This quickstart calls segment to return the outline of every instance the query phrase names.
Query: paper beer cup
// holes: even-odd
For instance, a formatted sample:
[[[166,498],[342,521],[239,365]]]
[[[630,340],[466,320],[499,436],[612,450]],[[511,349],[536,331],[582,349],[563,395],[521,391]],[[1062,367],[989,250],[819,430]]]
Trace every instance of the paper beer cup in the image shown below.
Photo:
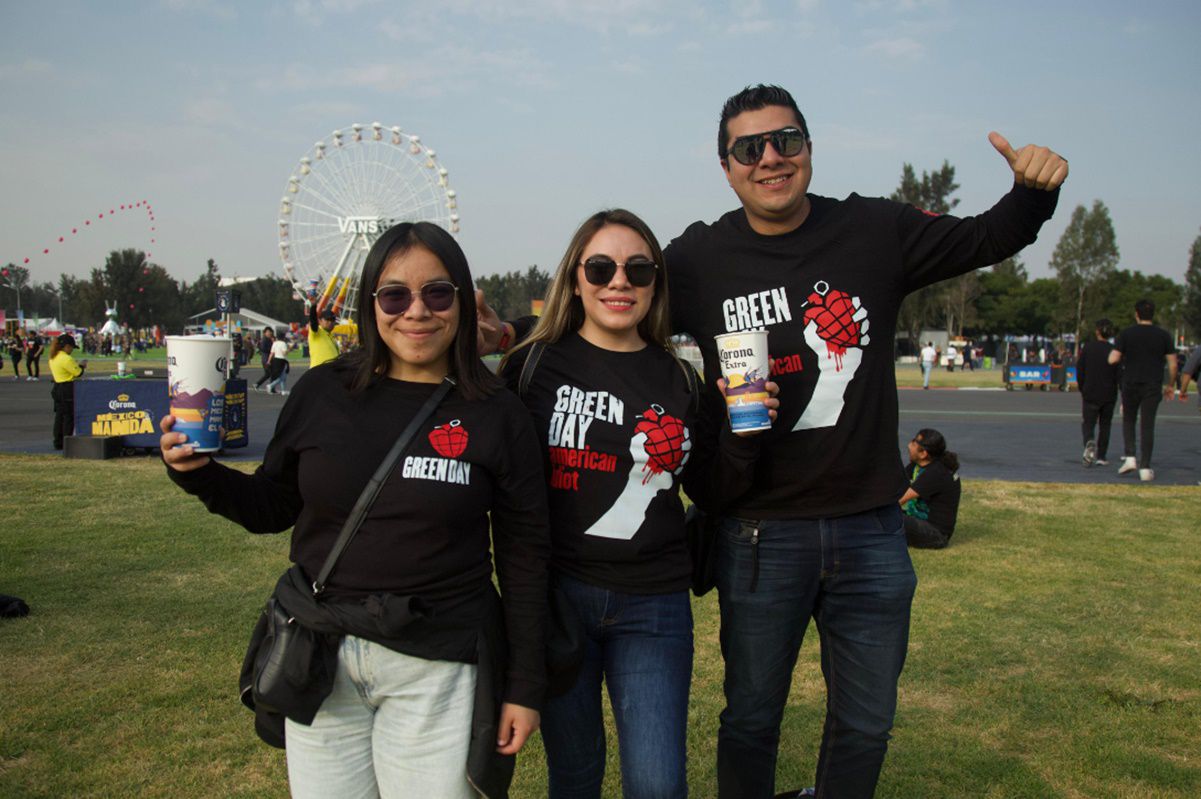
[[[187,434],[188,440],[179,446],[192,446],[198,452],[211,452],[221,449],[220,430],[223,420],[226,369],[231,350],[231,338],[200,335],[167,337],[167,365],[169,397],[169,412],[176,419],[173,431]]]
[[[727,380],[726,399],[731,428],[735,432],[743,432],[770,429],[771,423],[768,409],[764,403],[769,397],[766,386],[769,374],[769,362],[766,330],[716,335],[717,351],[723,377]]]

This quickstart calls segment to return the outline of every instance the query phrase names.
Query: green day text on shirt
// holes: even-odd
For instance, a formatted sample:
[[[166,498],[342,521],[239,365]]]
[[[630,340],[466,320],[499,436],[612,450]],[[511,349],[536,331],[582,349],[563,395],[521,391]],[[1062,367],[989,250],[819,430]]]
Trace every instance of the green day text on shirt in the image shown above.
[[[671,490],[688,457],[691,447],[690,432],[682,420],[652,401],[636,416],[626,451],[615,451],[626,423],[626,403],[608,391],[589,391],[565,382],[554,390],[554,401],[547,425],[546,439],[550,466],[548,484],[553,491],[581,491],[581,473],[586,484],[589,476],[612,475],[621,481],[621,491],[598,518],[584,531],[585,535],[630,540],[642,525],[648,508],[661,491]],[[598,423],[607,429],[598,432],[601,442],[595,450],[589,442],[589,432]],[[630,464],[622,477],[617,476],[624,463]],[[616,485],[611,477],[606,483]]]
[[[416,456],[410,455],[405,457],[402,464],[401,473],[404,478],[429,480],[448,483],[466,485],[470,485],[471,463],[456,460],[466,449],[469,439],[469,432],[459,418],[437,426],[429,432],[427,437],[431,446],[441,457]]]

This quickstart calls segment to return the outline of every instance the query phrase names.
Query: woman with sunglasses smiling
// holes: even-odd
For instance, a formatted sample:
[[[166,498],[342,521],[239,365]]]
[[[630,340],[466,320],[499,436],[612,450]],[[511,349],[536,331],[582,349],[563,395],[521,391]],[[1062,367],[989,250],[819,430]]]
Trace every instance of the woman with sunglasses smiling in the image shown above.
[[[667,280],[661,249],[645,222],[627,210],[617,209],[595,213],[577,229],[548,290],[544,311],[530,335],[502,362],[502,377],[521,396],[533,417],[546,457],[552,540],[552,582],[586,628],[584,660],[575,683],[547,701],[541,729],[547,755],[550,797],[600,797],[604,774],[606,745],[601,705],[601,681],[607,684],[617,728],[623,791],[625,797],[682,797],[687,795],[686,756],[687,709],[693,654],[689,555],[686,547],[680,485],[704,476],[706,496],[717,502],[717,489],[742,482],[733,477],[746,463],[732,458],[724,471],[691,449],[696,434],[699,381],[690,366],[676,358],[669,338]]]
[[[310,370],[297,383],[282,411],[262,465],[253,475],[238,472],[181,446],[170,415],[163,420],[162,453],[172,479],[210,509],[259,534],[293,529],[291,557],[310,580],[316,576],[364,486],[402,431],[448,376],[456,383],[402,453],[360,528],[337,562],[320,601],[343,626],[329,641],[336,667],[311,724],[288,717],[285,724],[290,787],[294,796],[497,796],[506,793],[515,754],[539,724],[539,708],[546,690],[543,641],[549,548],[544,482],[535,434],[526,410],[478,360],[475,300],[467,261],[455,240],[440,227],[425,222],[400,224],[384,232],[366,257],[358,297],[360,349]],[[505,648],[495,637],[507,634],[509,659],[502,668],[489,656]],[[492,587],[490,546],[495,553],[503,603]],[[504,696],[493,698],[487,691],[493,685],[505,685]]]

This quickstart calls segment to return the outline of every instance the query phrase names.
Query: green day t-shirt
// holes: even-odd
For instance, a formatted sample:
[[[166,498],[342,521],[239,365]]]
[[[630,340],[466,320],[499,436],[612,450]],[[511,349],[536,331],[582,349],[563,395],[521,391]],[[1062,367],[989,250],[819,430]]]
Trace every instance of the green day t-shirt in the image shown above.
[[[662,593],[687,589],[690,569],[684,537],[680,481],[692,449],[692,399],[685,374],[672,354],[652,345],[636,352],[615,352],[596,347],[574,333],[544,349],[522,398],[532,415],[545,457],[552,536],[552,565],[556,569],[590,584],[628,593]],[[517,351],[502,375],[515,391],[529,348]]]

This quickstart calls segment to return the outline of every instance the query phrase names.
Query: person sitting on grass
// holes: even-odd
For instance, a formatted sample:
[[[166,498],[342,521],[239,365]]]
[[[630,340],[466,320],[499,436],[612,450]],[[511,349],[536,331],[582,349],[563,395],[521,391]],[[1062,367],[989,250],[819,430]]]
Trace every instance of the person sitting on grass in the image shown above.
[[[908,444],[909,464],[905,470],[911,483],[899,502],[904,515],[904,528],[909,546],[917,548],[943,548],[947,546],[954,530],[961,494],[957,454],[948,451],[945,439],[941,433],[932,429],[921,429]]]

